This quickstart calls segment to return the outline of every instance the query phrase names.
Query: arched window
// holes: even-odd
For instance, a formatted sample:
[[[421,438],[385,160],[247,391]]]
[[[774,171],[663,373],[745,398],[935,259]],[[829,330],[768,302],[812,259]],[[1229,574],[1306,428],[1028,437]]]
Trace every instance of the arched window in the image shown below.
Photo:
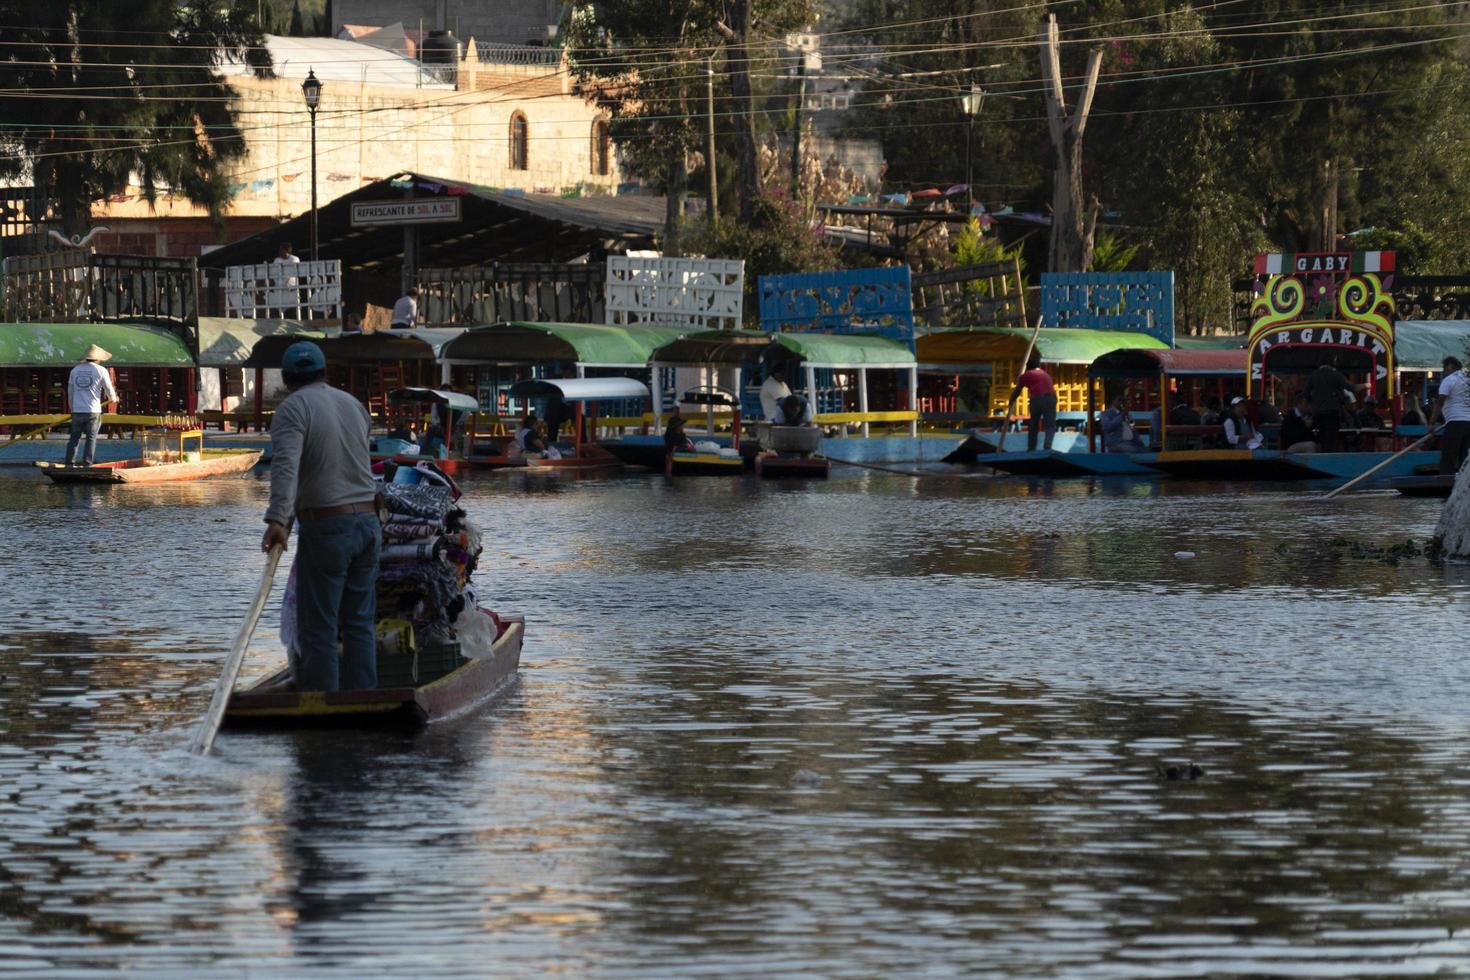
[[[591,140],[591,150],[592,174],[598,176],[609,176],[611,171],[611,156],[609,124],[606,118],[600,117],[592,123]]]
[[[525,115],[518,111],[512,114],[510,122],[509,147],[509,167],[513,170],[528,170],[528,124]]]

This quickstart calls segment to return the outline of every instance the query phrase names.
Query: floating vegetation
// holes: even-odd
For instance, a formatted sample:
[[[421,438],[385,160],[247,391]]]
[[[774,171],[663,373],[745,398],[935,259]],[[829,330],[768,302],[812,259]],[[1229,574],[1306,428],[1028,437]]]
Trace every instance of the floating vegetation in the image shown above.
[[[1433,559],[1439,557],[1437,550],[1438,540],[1434,539],[1421,545],[1412,539],[1386,545],[1343,537],[1337,537],[1330,540],[1325,547],[1332,552],[1334,557],[1379,562],[1394,566],[1407,559],[1426,557]],[[1283,541],[1274,548],[1277,555],[1303,561],[1321,557],[1324,549],[1321,545],[1295,547]]]

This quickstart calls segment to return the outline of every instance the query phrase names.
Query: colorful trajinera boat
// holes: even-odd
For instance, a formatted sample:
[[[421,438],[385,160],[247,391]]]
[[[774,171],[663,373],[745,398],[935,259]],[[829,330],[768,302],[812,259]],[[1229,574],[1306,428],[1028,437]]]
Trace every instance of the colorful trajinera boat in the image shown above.
[[[142,452],[139,458],[99,463],[89,466],[68,466],[62,463],[38,461],[33,464],[52,482],[60,484],[134,484],[188,481],[247,472],[259,462],[263,451],[251,448],[204,448],[202,429],[190,428],[179,430],[157,429],[142,436]],[[194,449],[187,448],[190,441],[197,443]]]

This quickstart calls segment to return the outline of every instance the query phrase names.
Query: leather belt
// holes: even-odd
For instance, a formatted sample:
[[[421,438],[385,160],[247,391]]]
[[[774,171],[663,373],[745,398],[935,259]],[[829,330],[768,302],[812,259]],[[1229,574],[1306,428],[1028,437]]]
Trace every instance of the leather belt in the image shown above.
[[[338,516],[342,516],[360,513],[372,513],[376,510],[375,501],[368,501],[297,511],[297,517],[302,520],[318,520]]]

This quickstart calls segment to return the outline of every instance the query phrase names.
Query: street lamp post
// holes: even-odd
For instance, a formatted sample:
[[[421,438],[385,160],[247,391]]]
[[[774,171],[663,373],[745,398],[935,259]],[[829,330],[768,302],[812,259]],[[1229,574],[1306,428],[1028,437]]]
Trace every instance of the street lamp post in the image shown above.
[[[316,114],[321,95],[322,83],[316,77],[313,70],[309,70],[308,75],[301,86],[306,106],[310,115],[311,133],[311,194],[310,253],[312,262],[318,260],[317,162],[316,155]]]
[[[980,85],[972,83],[968,92],[960,96],[962,107],[967,119],[966,187],[967,200],[971,206],[968,210],[973,210],[974,198],[972,183],[973,134],[975,120],[980,113],[985,93]]]

